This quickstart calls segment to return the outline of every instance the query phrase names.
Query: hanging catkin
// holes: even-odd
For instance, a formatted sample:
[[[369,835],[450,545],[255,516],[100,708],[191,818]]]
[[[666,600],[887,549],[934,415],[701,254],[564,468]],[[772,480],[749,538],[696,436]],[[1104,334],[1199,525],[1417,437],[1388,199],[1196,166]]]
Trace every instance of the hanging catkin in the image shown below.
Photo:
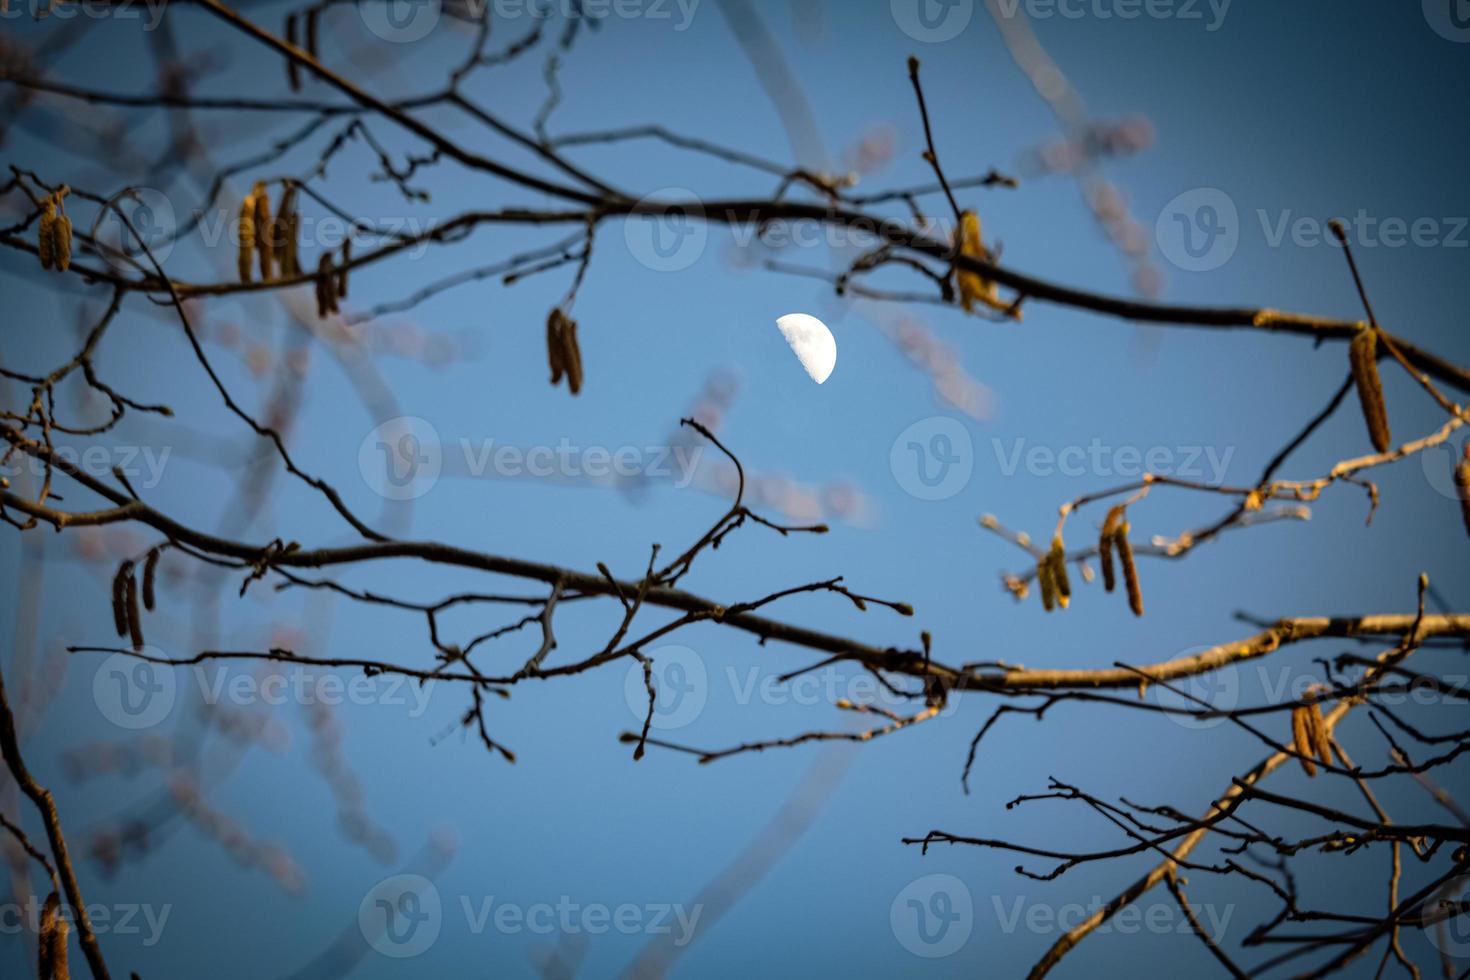
[[[155,608],[155,583],[157,569],[162,552],[162,548],[155,548],[149,552],[146,558],[144,567],[142,595],[143,605],[146,610],[151,611]]]
[[[1303,769],[1310,778],[1316,776],[1316,766],[1313,760],[1314,746],[1310,730],[1309,712],[1305,706],[1294,707],[1291,713],[1293,748]]]
[[[972,312],[976,302],[993,307],[998,305],[996,284],[976,273],[960,269],[956,275],[962,306],[966,312]],[[989,261],[990,253],[983,243],[980,220],[974,210],[966,210],[961,213],[961,221],[957,236],[961,256]]]
[[[245,197],[241,205],[238,221],[238,240],[237,271],[241,283],[251,283],[256,234],[255,221],[255,204],[253,192]]]
[[[1046,555],[1038,562],[1036,574],[1039,586],[1040,595],[1044,610],[1051,613],[1056,605],[1056,581],[1050,556]]]
[[[564,357],[569,388],[573,395],[579,394],[583,383],[583,366],[577,334],[577,322],[569,317],[565,317],[562,335]]]
[[[1463,519],[1467,533],[1470,534],[1470,441],[1466,442],[1464,454],[1464,458],[1455,469],[1454,476]]]
[[[131,575],[132,562],[122,562],[112,582],[112,607],[115,630],[118,637],[123,637],[129,635],[129,625],[126,607],[126,593],[125,578]]]
[[[1332,759],[1330,738],[1325,719],[1321,711],[1320,705],[1315,701],[1307,707],[1307,714],[1308,728],[1314,750],[1318,758],[1325,767],[1331,767]]]
[[[38,226],[38,254],[43,269],[49,270],[55,267],[55,241],[54,232],[57,215],[57,208],[53,198],[48,197],[44,204]]]
[[[266,185],[262,182],[257,182],[252,192],[254,203],[253,222],[256,234],[256,249],[262,281],[268,282],[274,278],[274,257],[270,199]]]
[[[1125,511],[1124,505],[1118,505],[1109,510],[1100,533],[1098,551],[1105,591],[1110,593],[1114,591],[1116,580],[1113,558],[1114,538]]]
[[[559,383],[565,371],[563,356],[562,332],[564,316],[559,308],[554,308],[548,316],[546,327],[546,341],[548,360],[551,376],[550,383],[554,386]]]
[[[130,567],[125,582],[125,596],[130,638],[135,651],[141,651],[145,644],[143,634],[138,592],[137,580]]]
[[[63,211],[61,202],[63,191],[50,194],[44,204],[38,226],[38,254],[43,268],[66,272],[70,267],[72,239],[72,229],[70,220]]]
[[[295,214],[296,184],[288,179],[284,184],[279,203],[271,227],[271,244],[280,273],[283,277],[300,275],[295,229],[297,219]]]
[[[60,898],[58,892],[52,891],[43,906],[39,929],[38,944],[38,974],[41,980],[69,980],[68,953],[68,942],[69,924],[60,913]]]
[[[1141,617],[1143,613],[1143,603],[1134,554],[1129,538],[1131,525],[1125,520],[1119,527],[1115,538],[1119,559],[1123,574],[1130,607],[1135,615]]]
[[[1391,442],[1390,431],[1381,381],[1377,366],[1377,331],[1372,328],[1364,328],[1354,335],[1349,348],[1351,370],[1365,421],[1374,447],[1380,453],[1388,452]]]
[[[1071,594],[1070,581],[1066,565],[1066,555],[1062,536],[1059,534],[1054,536],[1048,558],[1051,564],[1056,593],[1056,600],[1061,609],[1065,609],[1069,606]]]

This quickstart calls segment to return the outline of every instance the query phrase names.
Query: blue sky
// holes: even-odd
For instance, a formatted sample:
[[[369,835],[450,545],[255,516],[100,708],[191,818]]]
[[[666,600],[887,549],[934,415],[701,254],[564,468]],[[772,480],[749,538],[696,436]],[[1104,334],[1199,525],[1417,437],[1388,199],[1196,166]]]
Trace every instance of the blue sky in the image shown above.
[[[543,320],[571,283],[569,266],[505,287],[494,277],[448,290],[334,349],[305,336],[278,301],[210,299],[196,309],[225,384],[255,411],[303,358],[310,364],[290,442],[296,458],[397,534],[636,577],[653,541],[677,551],[715,521],[725,503],[699,488],[656,485],[639,494],[537,478],[467,478],[446,464],[471,447],[622,449],[650,467],[711,376],[736,380],[719,435],[753,472],[860,490],[869,512],[816,538],[744,528],[697,564],[684,585],[725,603],[840,574],[854,591],[914,604],[914,620],[828,596],[793,597],[770,610],[776,617],[875,643],[912,644],[923,627],[946,662],[1000,659],[1039,668],[1153,661],[1252,632],[1233,617],[1410,611],[1420,571],[1457,607],[1470,588],[1445,455],[1377,472],[1383,502],[1370,527],[1359,488],[1329,489],[1310,518],[1230,534],[1181,561],[1143,564],[1147,617],[1089,586],[1063,615],[1011,599],[998,574],[1025,567],[1022,553],[976,526],[982,512],[1044,540],[1063,500],[1125,481],[1147,454],[1183,475],[1248,484],[1346,376],[1346,349],[1288,336],[1146,327],[1034,302],[1020,324],[993,324],[934,306],[845,308],[822,282],[760,270],[765,257],[828,270],[848,251],[817,242],[772,253],[721,227],[676,272],[651,269],[637,229],[606,223],[575,307],[588,383],[578,398],[546,383]],[[778,750],[704,765],[657,749],[636,765],[616,736],[636,723],[622,663],[573,679],[520,687],[488,713],[493,734],[518,754],[514,767],[447,729],[466,708],[467,692],[440,684],[423,697],[381,686],[336,708],[341,756],[360,779],[364,809],[397,850],[382,862],[344,838],[303,699],[242,709],[279,726],[279,745],[238,753],[199,725],[200,678],[178,671],[172,711],[145,731],[203,755],[209,805],[290,852],[307,884],[293,896],[192,827],[169,822],[148,856],[105,878],[83,864],[90,902],[169,911],[158,942],[119,931],[101,936],[116,973],[154,976],[291,976],[340,933],[362,954],[352,977],[527,975],[556,938],[478,914],[574,905],[589,977],[625,969],[664,907],[684,909],[762,830],[804,779],[836,783],[793,847],[718,923],[697,923],[676,975],[1016,975],[1055,938],[1055,916],[1117,891],[1145,865],[1086,866],[1046,885],[1013,875],[1014,857],[969,848],[920,852],[899,842],[932,829],[1088,848],[1117,842],[1113,827],[1068,804],[1003,805],[1055,777],[1104,795],[1199,809],[1263,750],[1229,726],[1196,731],[1147,714],[1063,704],[1042,723],[1008,718],[987,739],[966,797],[958,783],[968,741],[995,703],[968,696],[934,721],[864,746]],[[1116,17],[1123,3],[1031,6],[1037,34],[1098,118],[1147,117],[1157,135],[1145,153],[1104,165],[1144,229],[1169,302],[1267,306],[1352,318],[1361,312],[1340,252],[1320,232],[1329,216],[1349,216],[1366,284],[1385,326],[1455,362],[1470,361],[1464,317],[1470,190],[1463,178],[1469,46],[1415,4],[1159,5],[1169,16]],[[954,37],[929,42],[905,33],[903,0],[895,4],[757,4],[817,121],[802,145],[821,147],[834,170],[861,137],[890,133],[894,156],[859,191],[928,182],[905,57],[919,55],[941,158],[952,177],[1014,171],[1021,187],[961,191],[1013,268],[1104,293],[1127,294],[1129,265],[1099,232],[1073,180],[1026,172],[1027,153],[1059,133],[980,5]],[[252,440],[207,384],[171,317],[133,298],[103,346],[98,367],[117,389],[176,409],[172,423],[130,417],[111,442],[165,460],[144,496],[185,520],[242,538],[326,545],[351,539],[323,502],[273,464],[252,469]],[[706,0],[607,17],[564,57],[552,135],[652,122],[783,162],[793,147],[719,8]],[[149,640],[171,657],[210,647],[258,650],[289,634],[306,653],[429,664],[433,653],[417,616],[257,585],[240,601],[236,576],[164,581]],[[848,725],[830,700],[862,697],[862,682],[842,668],[790,689],[770,680],[815,658],[720,628],[694,627],[671,639],[695,700],[669,704],[667,737],[707,748]],[[154,805],[167,784],[158,769],[68,781],[63,757],[96,741],[139,746],[94,693],[102,657],[76,656],[26,744],[32,767],[54,788],[75,840]],[[414,178],[432,197],[412,206],[372,174],[375,154],[359,140],[331,160],[324,192],[353,213],[419,228],[464,209],[552,203],[446,163]],[[61,665],[66,644],[110,644],[107,564],[83,559],[70,537],[36,533],[45,573],[33,654],[5,651]],[[772,177],[649,141],[568,150],[583,167],[642,194],[769,195]],[[385,44],[342,7],[323,51],[384,97],[433,91],[469,41],[447,24],[420,41]],[[568,230],[486,227],[456,246],[418,250],[355,275],[347,312],[401,299],[431,281],[554,241]],[[71,354],[78,308],[8,249],[0,261],[9,317],[1,358],[16,370],[45,370]],[[382,879],[437,863],[438,938],[412,959],[384,956],[357,933],[358,910]],[[89,19],[85,37],[43,68],[77,86],[139,92],[152,78],[140,21]],[[445,473],[411,503],[385,501],[363,469],[389,416],[407,416],[444,447]],[[950,956],[916,957],[889,913],[931,874],[954,875],[971,902],[967,934]],[[108,161],[77,156],[53,138],[60,118],[32,108],[0,150],[6,162],[106,194],[121,188]],[[1082,977],[1151,961],[1210,968],[1175,916],[1164,928],[1093,936],[1058,972]],[[915,316],[989,394],[981,419],[947,405],[881,328],[897,312]],[[345,583],[426,601],[463,589],[539,593],[539,587],[403,562],[349,573]],[[1178,267],[1170,211],[1202,200],[1234,207],[1232,252],[1203,272]],[[947,431],[970,474],[943,500],[920,499],[895,441]],[[541,52],[467,83],[475,100],[527,126],[544,98]],[[277,116],[197,115],[216,166],[245,161],[298,124]],[[822,315],[838,338],[838,367],[820,388],[802,372],[773,323],[794,310]],[[1221,499],[1158,491],[1132,514],[1136,536],[1174,535],[1220,516]],[[266,96],[284,92],[283,71],[265,52],[234,45],[201,92]],[[1356,407],[1345,406],[1283,473],[1307,478],[1369,448]],[[582,605],[558,616],[559,658],[597,650],[616,624],[615,609]],[[1193,887],[1237,941],[1263,915],[1256,892],[1201,879]],[[1386,373],[1390,416],[1402,439],[1439,426],[1438,409],[1401,374]],[[1243,703],[1340,648],[1293,647],[1236,679]],[[0,538],[0,600],[23,640],[26,558],[15,534]],[[423,116],[470,147],[532,168],[537,163],[446,108]],[[195,281],[230,275],[229,249],[191,246],[168,257],[169,272]],[[218,22],[182,5],[165,16],[191,50],[232,41]],[[520,615],[483,606],[445,618],[448,635],[464,640]],[[178,218],[198,208],[204,188],[176,173],[152,187]],[[128,117],[130,143],[146,160],[161,155],[165,128],[157,115]],[[322,149],[321,138],[233,183],[306,172]],[[1317,900],[1351,892],[1363,871],[1315,862]],[[484,649],[482,665],[518,665],[535,647],[530,631]],[[271,471],[269,500],[246,517],[236,486]],[[636,909],[637,930],[584,931],[620,905]],[[28,44],[69,26],[9,20],[6,34]],[[1382,756],[1376,733],[1360,719],[1346,743],[1362,758]],[[498,7],[497,45],[522,35],[531,21]],[[77,125],[114,118],[69,102],[44,102]],[[387,124],[371,125],[395,155],[423,149]],[[286,8],[251,4],[246,15],[277,30]],[[18,971],[23,946],[4,934],[0,958]],[[927,284],[887,271],[875,282],[913,291]],[[1402,820],[1429,806],[1405,792]],[[1422,233],[1395,246],[1394,221]],[[442,863],[428,840],[458,842]]]

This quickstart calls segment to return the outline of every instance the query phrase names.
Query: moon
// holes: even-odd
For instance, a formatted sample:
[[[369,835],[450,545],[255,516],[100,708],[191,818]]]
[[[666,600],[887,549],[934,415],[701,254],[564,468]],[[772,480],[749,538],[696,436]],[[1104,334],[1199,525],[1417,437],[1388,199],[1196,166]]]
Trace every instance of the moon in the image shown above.
[[[827,326],[820,320],[810,315],[801,313],[792,313],[777,318],[776,323],[786,341],[809,376],[819,385],[826,381],[834,369],[837,355],[835,337]]]

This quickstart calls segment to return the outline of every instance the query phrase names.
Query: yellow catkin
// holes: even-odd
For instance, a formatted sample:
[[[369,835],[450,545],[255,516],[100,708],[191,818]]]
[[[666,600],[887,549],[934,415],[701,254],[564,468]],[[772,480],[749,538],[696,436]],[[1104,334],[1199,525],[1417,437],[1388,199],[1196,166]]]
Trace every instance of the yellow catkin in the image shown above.
[[[1358,331],[1351,341],[1349,351],[1351,369],[1364,418],[1374,447],[1380,453],[1387,452],[1391,444],[1390,430],[1381,381],[1376,362],[1377,334],[1371,327]]]
[[[254,207],[253,223],[256,233],[256,250],[262,282],[274,279],[274,256],[270,200],[267,188],[263,182],[257,182],[252,192]]]
[[[70,219],[63,211],[56,218],[53,228],[53,242],[55,267],[59,271],[66,272],[69,268],[71,263],[72,247],[72,224]]]
[[[1056,583],[1051,560],[1049,555],[1042,558],[1038,563],[1036,572],[1042,604],[1045,611],[1050,612],[1054,610],[1056,603]]]
[[[1125,520],[1119,527],[1115,540],[1130,607],[1135,615],[1141,617],[1143,613],[1143,603],[1134,554],[1129,538],[1131,525]]]
[[[57,208],[54,198],[48,198],[43,207],[38,226],[38,254],[43,269],[49,270],[55,267],[56,262],[55,253],[55,227],[57,219]]]
[[[973,312],[975,302],[993,308],[999,306],[995,283],[974,272],[958,269],[956,278],[959,289],[961,303],[966,312]],[[980,220],[974,210],[962,211],[957,244],[963,256],[989,261],[990,253],[983,243]]]
[[[296,246],[296,236],[294,232],[296,220],[295,211],[296,185],[288,180],[284,185],[276,212],[271,225],[271,244],[281,276],[296,276],[300,274],[300,269]]]
[[[548,316],[546,328],[546,336],[547,352],[552,386],[557,385],[565,372],[564,355],[562,336],[564,317],[560,309],[553,309]]]
[[[1051,563],[1055,582],[1057,603],[1063,610],[1069,607],[1071,595],[1070,581],[1066,565],[1066,556],[1064,544],[1061,535],[1056,535],[1053,539],[1048,559]]]
[[[1113,557],[1114,538],[1119,524],[1123,517],[1125,509],[1121,504],[1110,509],[1106,517],[1101,530],[1098,549],[1100,563],[1105,591],[1111,593],[1115,590],[1116,578]]]
[[[1464,523],[1468,534],[1470,534],[1470,441],[1465,444],[1464,458],[1455,470],[1454,477]]]
[[[237,259],[237,271],[241,283],[251,283],[256,234],[255,221],[255,203],[253,193],[244,198],[241,205],[238,221],[238,239],[239,247]]]
[[[53,890],[44,904],[39,927],[38,946],[38,974],[41,980],[69,980],[68,945],[69,924],[60,913],[60,896]]]
[[[1332,756],[1330,738],[1325,719],[1318,703],[1314,702],[1307,707],[1308,727],[1315,753],[1323,765],[1328,767],[1332,766]]]
[[[1291,715],[1293,748],[1303,769],[1310,778],[1316,775],[1316,766],[1312,759],[1314,748],[1310,732],[1309,712],[1306,707],[1298,706],[1292,710]]]

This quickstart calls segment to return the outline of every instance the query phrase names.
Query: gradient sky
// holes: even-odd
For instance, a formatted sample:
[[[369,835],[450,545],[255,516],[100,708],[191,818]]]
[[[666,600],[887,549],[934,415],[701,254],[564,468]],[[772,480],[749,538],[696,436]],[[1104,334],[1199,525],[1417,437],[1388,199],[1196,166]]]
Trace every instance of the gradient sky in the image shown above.
[[[579,398],[546,385],[543,319],[571,283],[568,267],[504,288],[495,278],[449,290],[390,320],[455,342],[448,366],[374,350],[394,414],[422,418],[447,445],[660,447],[715,372],[739,378],[720,436],[750,469],[816,486],[846,480],[871,501],[871,519],[792,539],[750,526],[701,559],[684,585],[726,603],[841,574],[855,591],[914,604],[913,621],[830,596],[796,597],[770,610],[776,617],[875,643],[912,644],[928,628],[940,659],[1086,667],[1154,661],[1252,632],[1233,617],[1410,611],[1421,571],[1456,609],[1470,590],[1446,453],[1376,472],[1383,503],[1370,527],[1359,488],[1332,488],[1310,519],[1229,534],[1178,563],[1143,563],[1147,617],[1087,586],[1064,615],[1014,601],[998,584],[1025,556],[975,524],[982,512],[1044,540],[1064,499],[1123,482],[1118,469],[1150,451],[1183,474],[1247,484],[1342,383],[1346,349],[1288,336],[1146,327],[1034,302],[1020,324],[994,325],[930,306],[908,307],[991,393],[991,412],[979,420],[952,409],[886,336],[864,309],[844,309],[821,282],[759,270],[765,257],[830,269],[837,257],[824,243],[770,252],[716,227],[689,268],[660,273],[619,223],[603,226],[576,309],[588,382]],[[103,934],[115,975],[290,977],[337,937],[364,954],[352,977],[529,976],[555,937],[467,922],[465,905],[685,906],[756,837],[804,779],[841,778],[797,842],[735,908],[681,953],[676,976],[1017,975],[1056,938],[1047,916],[1112,895],[1152,861],[1084,867],[1044,885],[1013,874],[1014,856],[962,847],[921,853],[899,841],[934,829],[1080,849],[1118,844],[1117,830],[1077,805],[1044,802],[1008,812],[1003,804],[1058,777],[1096,793],[1199,810],[1264,749],[1229,725],[1201,731],[1141,712],[1062,704],[1043,723],[1010,717],[989,735],[965,796],[958,781],[968,742],[995,702],[963,697],[943,718],[858,749],[799,747],[702,765],[657,749],[636,765],[616,735],[637,723],[618,665],[565,681],[523,686],[487,713],[493,734],[518,753],[514,767],[457,734],[433,743],[464,711],[468,692],[438,685],[421,710],[385,696],[337,709],[342,751],[398,856],[380,863],[341,836],[332,795],[316,769],[306,707],[291,701],[270,714],[290,737],[281,750],[234,754],[199,729],[195,675],[179,672],[176,706],[151,732],[205,753],[209,804],[292,854],[308,883],[293,897],[192,828],[169,822],[151,854],[108,879],[81,865],[89,902],[170,909],[161,939]],[[1145,153],[1104,166],[1147,232],[1169,302],[1267,306],[1354,318],[1361,314],[1340,250],[1309,234],[1333,215],[1353,216],[1357,256],[1381,321],[1456,363],[1470,362],[1463,317],[1470,269],[1470,186],[1464,179],[1470,44],[1413,3],[1169,4],[1170,17],[1105,17],[1126,4],[1092,0],[1034,20],[1038,35],[1098,118],[1147,117],[1157,136]],[[895,157],[860,186],[870,192],[929,180],[905,57],[920,56],[940,154],[951,176],[1020,172],[1020,188],[962,191],[1013,268],[1104,293],[1128,293],[1128,265],[1099,232],[1072,179],[1025,173],[1027,152],[1058,135],[1053,117],[1012,62],[982,4],[952,38],[927,42],[903,31],[909,7],[895,3],[756,3],[818,125],[801,139],[836,167],[860,137],[890,127]],[[264,404],[291,349],[311,349],[291,452],[395,533],[636,577],[652,542],[682,548],[719,516],[722,500],[694,489],[652,485],[644,495],[540,480],[477,480],[447,474],[410,505],[383,501],[359,468],[359,451],[383,419],[352,382],[359,370],[303,336],[277,301],[224,299],[200,307],[224,381],[250,408]],[[787,162],[792,143],[714,0],[604,21],[566,56],[552,134],[652,123]],[[247,431],[223,410],[171,319],[134,298],[105,341],[98,368],[122,392],[175,407],[173,423],[131,417],[109,443],[170,453],[149,501],[200,526],[252,540],[295,539],[313,547],[351,540],[322,500],[278,471],[264,512],[241,515],[236,481],[258,478]],[[165,584],[149,640],[173,657],[207,646],[260,650],[294,628],[305,653],[429,663],[433,653],[415,616],[257,586],[241,601],[236,576]],[[761,683],[815,658],[724,629],[699,627],[673,638],[703,670],[702,710],[665,737],[709,748],[850,724],[826,702],[858,692],[851,670],[827,671],[822,688],[761,694]],[[156,770],[77,781],[63,777],[63,756],[96,741],[137,744],[93,695],[101,657],[78,654],[26,745],[31,768],[56,791],[72,839],[156,805],[165,784]],[[466,209],[551,203],[446,163],[420,176],[432,202],[413,206],[370,175],[375,156],[359,141],[331,161],[325,191],[334,202],[375,220],[428,222]],[[143,160],[163,155],[163,120],[43,98],[11,128],[0,159],[103,194],[121,189],[110,163],[69,152],[53,109],[84,126],[122,117]],[[466,48],[468,33],[445,26],[421,41],[385,45],[344,7],[327,17],[326,57],[386,97],[432,91]],[[438,940],[411,960],[366,950],[356,920],[365,895],[446,835],[459,845],[435,880],[443,909]],[[66,644],[110,644],[106,567],[80,560],[72,538],[32,532],[45,557],[37,655],[61,664]],[[704,198],[770,194],[772,177],[646,141],[570,150],[584,167],[643,194],[685,188]],[[0,358],[15,370],[47,370],[71,354],[79,303],[43,287],[28,256],[0,253],[7,319]],[[555,240],[564,229],[486,228],[461,245],[402,256],[355,277],[348,311],[405,297],[428,282]],[[86,21],[86,37],[41,68],[75,85],[134,93],[150,85],[148,13]],[[955,875],[973,902],[969,936],[951,956],[915,957],[889,915],[903,889],[929,874]],[[1094,935],[1058,971],[1078,978],[1159,962],[1182,974],[1215,968],[1160,892],[1166,934]],[[280,95],[284,72],[263,50],[230,44],[220,24],[182,4],[164,14],[184,45],[224,57],[200,93]],[[1166,229],[1208,187],[1234,205],[1233,254],[1206,272],[1182,269]],[[920,500],[894,441],[915,424],[924,438],[951,418],[970,477],[945,500]],[[524,584],[406,563],[351,572],[343,581],[421,600],[469,589],[540,592]],[[1303,859],[1306,899],[1380,907],[1386,854],[1351,862]],[[529,126],[544,96],[540,54],[472,78],[467,91],[508,119]],[[275,115],[198,114],[218,166],[247,160],[300,123]],[[824,316],[839,340],[836,373],[819,388],[798,367],[772,322],[793,310]],[[1284,476],[1310,477],[1369,448],[1356,407],[1348,405],[1289,463]],[[1222,499],[1159,491],[1132,513],[1136,536],[1172,535],[1218,518]],[[1258,891],[1198,876],[1191,897],[1221,914],[1234,942],[1266,915]],[[1341,648],[1295,646],[1232,679],[1245,704]],[[1429,433],[1440,411],[1401,374],[1385,370],[1396,436]],[[597,649],[617,623],[608,606],[558,616],[559,658]],[[621,972],[649,937],[612,932],[587,938],[584,976]],[[23,549],[13,531],[0,538],[0,610],[21,622]],[[446,109],[423,115],[477,150],[536,165]],[[195,280],[230,274],[228,249],[171,256],[170,273]],[[274,355],[261,376],[217,340],[225,322]],[[153,188],[179,216],[198,208],[204,188],[175,173]],[[1032,450],[1096,448],[1079,470],[1006,461]],[[514,619],[515,611],[478,609],[445,621],[460,640]],[[535,647],[529,631],[484,650],[482,665],[518,665]],[[81,25],[8,18],[5,36],[25,45]],[[1359,718],[1345,736],[1359,762],[1382,760],[1379,736]],[[249,178],[303,173],[321,150],[320,138]],[[0,934],[0,972],[23,971],[21,942]],[[423,150],[389,125],[371,127],[397,155]],[[1418,244],[1385,241],[1388,219],[1423,228]],[[1430,803],[1405,789],[1396,818],[1428,817]],[[275,30],[287,8],[252,3],[240,9]],[[498,47],[531,23],[499,8]],[[191,625],[189,605],[207,592],[221,601]],[[1360,806],[1342,787],[1321,787],[1323,802]],[[349,59],[362,50],[392,53],[392,66]],[[1421,655],[1452,674],[1463,655]],[[1448,723],[1433,705],[1415,710],[1429,727]],[[893,289],[926,284],[885,272]],[[1083,538],[1097,514],[1070,525]]]

